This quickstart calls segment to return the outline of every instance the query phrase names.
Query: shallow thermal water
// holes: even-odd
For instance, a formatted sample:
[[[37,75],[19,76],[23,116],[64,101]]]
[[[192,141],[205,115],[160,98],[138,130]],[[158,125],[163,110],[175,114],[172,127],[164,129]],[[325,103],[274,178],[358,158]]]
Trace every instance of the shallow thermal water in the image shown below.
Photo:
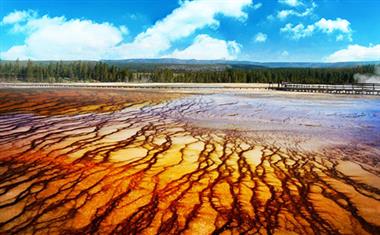
[[[0,96],[0,233],[103,234],[204,234],[221,233],[274,234],[380,234],[380,98],[276,93],[228,94],[183,94],[170,92],[61,89],[25,89],[11,90],[2,89]]]

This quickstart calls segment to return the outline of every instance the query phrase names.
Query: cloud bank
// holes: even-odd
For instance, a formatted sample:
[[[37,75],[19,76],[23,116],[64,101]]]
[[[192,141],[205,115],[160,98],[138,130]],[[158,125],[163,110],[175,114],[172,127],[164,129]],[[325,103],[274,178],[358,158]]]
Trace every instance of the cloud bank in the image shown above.
[[[151,27],[144,32],[141,33],[130,43],[123,44],[115,48],[114,52],[121,58],[134,58],[138,57],[151,58],[156,57],[167,50],[171,48],[173,42],[187,37],[196,32],[196,31],[205,27],[218,27],[220,22],[216,18],[217,15],[223,15],[227,17],[231,17],[243,21],[247,18],[247,14],[243,10],[243,8],[252,4],[251,0],[217,1],[203,0],[196,1],[184,1],[181,6],[163,19],[157,22]]]
[[[231,60],[236,59],[237,54],[240,52],[241,45],[234,41],[226,41],[218,39],[213,38],[205,34],[201,34],[196,37],[193,44],[183,50],[176,50],[172,53],[164,57],[172,58],[187,59],[203,59],[207,60],[218,59],[222,59]]]
[[[109,23],[97,23],[89,20],[73,19],[68,20],[64,17],[50,17],[46,15],[38,17],[36,12],[28,11],[28,13],[15,11],[3,18],[2,23],[11,25],[13,33],[23,33],[27,35],[24,44],[11,47],[9,50],[1,53],[2,59],[36,59],[40,60],[59,59],[72,60],[76,59],[97,60],[104,58],[107,54],[107,50],[121,42],[123,38],[123,34],[127,33],[127,29],[125,26],[117,27]]]
[[[107,54],[107,50],[111,48],[122,41],[122,36],[126,31],[125,27],[119,28],[108,23],[96,23],[89,20],[80,20],[78,19],[68,20],[64,17],[55,17],[51,18],[45,15],[39,18],[34,18],[28,19],[24,25],[15,25],[13,30],[23,32],[28,35],[23,45],[13,46],[9,50],[2,52],[1,57],[5,59],[37,59],[41,60],[56,59],[65,59],[70,60],[77,59],[96,60],[104,58]],[[100,35],[107,35],[106,37]]]
[[[322,18],[313,24],[305,26],[301,23],[296,25],[290,23],[286,24],[283,28],[280,29],[280,32],[285,33],[292,39],[296,40],[307,37],[311,36],[318,31],[327,34],[331,34],[336,32],[340,33],[337,37],[337,41],[345,39],[344,37],[351,41],[352,33],[350,26],[350,22],[345,19],[337,18],[334,20]]]
[[[332,62],[358,61],[379,61],[380,59],[380,44],[368,46],[368,47],[355,44],[356,45],[350,45],[346,48],[335,52],[325,58],[325,61]]]
[[[132,42],[127,43],[123,41],[123,35],[128,32],[127,26],[116,26],[107,22],[99,23],[83,19],[67,19],[63,17],[51,17],[47,15],[40,17],[33,11],[14,11],[2,19],[2,24],[12,26],[12,31],[16,33],[24,33],[26,37],[24,44],[11,47],[10,49],[1,53],[1,59],[34,59],[38,60],[55,59],[62,59],[66,60],[83,59],[93,60],[104,59],[137,58],[150,58],[168,55],[168,51],[172,50],[171,56],[186,57],[192,54],[200,59],[204,56],[209,59],[235,58],[241,47],[237,42],[213,38],[208,35],[194,35],[197,31],[206,27],[218,28],[220,22],[216,17],[221,15],[243,21],[248,17],[244,9],[252,4],[252,0],[219,1],[205,0],[196,0],[192,1],[182,1],[180,6],[164,18],[136,36]],[[181,51],[172,47],[174,42],[191,36],[195,37],[193,44]],[[202,54],[199,49],[199,45],[208,45]],[[218,53],[215,49],[221,49]]]

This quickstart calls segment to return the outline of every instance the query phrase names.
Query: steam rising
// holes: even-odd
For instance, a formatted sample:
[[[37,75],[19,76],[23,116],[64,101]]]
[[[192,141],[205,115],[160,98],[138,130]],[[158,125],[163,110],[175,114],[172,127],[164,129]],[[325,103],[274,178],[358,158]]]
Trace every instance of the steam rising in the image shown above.
[[[380,83],[380,65],[376,65],[374,70],[374,74],[356,74],[354,75],[354,79],[359,83]]]

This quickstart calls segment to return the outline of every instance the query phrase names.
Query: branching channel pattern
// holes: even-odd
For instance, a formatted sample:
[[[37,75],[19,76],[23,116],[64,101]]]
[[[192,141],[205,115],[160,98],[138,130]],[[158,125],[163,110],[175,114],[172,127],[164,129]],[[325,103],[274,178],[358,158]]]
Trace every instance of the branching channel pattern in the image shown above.
[[[256,126],[263,117],[259,116],[256,123],[254,115],[264,109],[263,104],[239,106],[239,102],[250,98],[230,95],[227,99],[217,95],[203,95],[133,91],[64,89],[52,90],[0,90],[0,233],[5,234],[285,234],[380,234],[380,191],[379,146],[373,143],[364,144],[355,139],[358,133],[350,136],[350,146],[348,142],[308,149],[302,139],[309,137],[283,129],[280,134],[262,127],[256,132],[243,126]],[[235,123],[239,128],[227,123],[246,118],[250,124]],[[322,128],[313,124],[304,126],[305,130]],[[285,143],[278,142],[288,132]],[[380,125],[377,120],[367,125]],[[372,117],[378,118],[377,111],[372,113]],[[334,117],[342,125],[343,121]],[[280,122],[286,125],[285,118]]]

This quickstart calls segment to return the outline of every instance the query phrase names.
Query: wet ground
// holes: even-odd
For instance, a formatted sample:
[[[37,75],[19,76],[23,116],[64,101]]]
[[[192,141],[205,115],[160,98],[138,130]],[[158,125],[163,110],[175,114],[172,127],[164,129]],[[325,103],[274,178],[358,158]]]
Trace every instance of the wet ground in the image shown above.
[[[79,234],[239,234],[380,234],[380,98],[266,92],[205,94],[145,91],[86,89],[1,89],[0,97],[0,233]]]

